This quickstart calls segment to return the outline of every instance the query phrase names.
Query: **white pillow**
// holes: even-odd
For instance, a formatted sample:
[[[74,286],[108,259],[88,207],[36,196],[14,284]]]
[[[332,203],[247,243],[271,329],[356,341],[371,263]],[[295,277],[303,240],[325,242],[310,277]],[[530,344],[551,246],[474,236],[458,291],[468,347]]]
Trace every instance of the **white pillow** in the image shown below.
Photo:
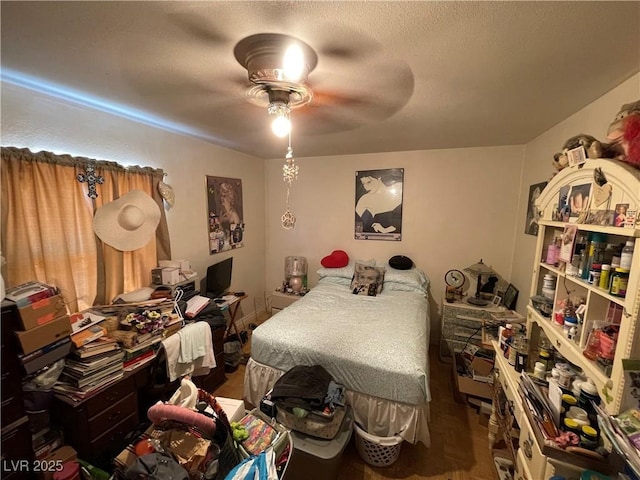
[[[408,270],[399,270],[391,268],[387,268],[384,280],[384,289],[400,291],[406,291],[426,294],[429,284],[429,280],[422,270],[415,267]]]
[[[356,262],[362,264],[375,267],[376,263],[374,259],[365,260],[358,260],[350,261],[348,265],[344,267],[334,268],[330,268],[322,267],[317,270],[317,273],[320,279],[328,277],[347,278],[350,282],[354,274],[354,266]]]

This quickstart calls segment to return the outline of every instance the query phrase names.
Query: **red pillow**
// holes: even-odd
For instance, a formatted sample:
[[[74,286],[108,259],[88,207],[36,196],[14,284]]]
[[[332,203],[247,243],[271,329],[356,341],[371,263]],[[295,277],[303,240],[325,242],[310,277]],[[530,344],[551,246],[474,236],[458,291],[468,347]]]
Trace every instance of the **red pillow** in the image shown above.
[[[326,268],[339,268],[344,267],[348,265],[349,259],[348,255],[345,251],[339,250],[334,250],[331,254],[325,257],[321,261],[321,265]]]

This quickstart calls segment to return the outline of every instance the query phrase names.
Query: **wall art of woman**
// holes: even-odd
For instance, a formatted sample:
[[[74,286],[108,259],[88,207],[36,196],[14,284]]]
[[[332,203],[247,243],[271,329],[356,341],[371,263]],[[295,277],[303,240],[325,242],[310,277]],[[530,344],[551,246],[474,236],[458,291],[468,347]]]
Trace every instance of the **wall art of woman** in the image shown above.
[[[373,170],[356,172],[355,239],[366,239],[371,238],[389,240],[400,240],[402,231],[403,173],[403,169],[388,169],[384,170]]]

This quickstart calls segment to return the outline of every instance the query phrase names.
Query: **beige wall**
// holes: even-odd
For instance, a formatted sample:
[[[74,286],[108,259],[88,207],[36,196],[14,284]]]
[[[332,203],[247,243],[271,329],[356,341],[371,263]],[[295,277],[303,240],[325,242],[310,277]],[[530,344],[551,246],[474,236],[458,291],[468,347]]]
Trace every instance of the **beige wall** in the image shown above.
[[[264,203],[264,161],[185,136],[175,134],[92,109],[76,106],[54,98],[10,85],[2,84],[2,146],[27,147],[34,151],[44,150],[118,162],[124,165],[136,164],[161,168],[168,174],[165,181],[173,186],[176,198],[175,207],[166,212],[170,234],[173,257],[177,259],[189,259],[201,277],[205,276],[207,266],[233,255],[234,259],[232,289],[245,291],[251,296],[243,305],[243,313],[248,316],[253,310],[253,297],[263,298],[264,284],[265,232]],[[211,256],[208,250],[207,209],[205,183],[205,175],[241,178],[243,186],[243,207],[246,226],[244,248]]]
[[[80,107],[12,85],[2,84],[2,145],[23,147],[162,168],[168,173],[166,181],[175,188],[176,207],[167,212],[174,258],[189,258],[195,269],[203,276],[207,266],[225,258],[231,254],[208,255],[204,175],[226,176],[242,179],[246,228],[246,247],[234,251],[233,288],[246,290],[250,296],[243,309],[245,315],[252,313],[255,299],[262,300],[265,291],[272,291],[283,279],[284,258],[289,255],[302,255],[308,258],[311,285],[317,281],[316,271],[321,258],[335,249],[344,249],[354,258],[373,258],[383,262],[396,253],[410,256],[431,278],[432,340],[437,340],[439,329],[439,305],[442,294],[444,273],[451,268],[463,269],[481,258],[522,291],[517,310],[524,312],[530,280],[535,238],[523,233],[529,185],[547,180],[553,172],[551,161],[553,155],[568,137],[583,132],[604,140],[607,127],[622,104],[640,98],[640,75],[636,75],[525,146],[403,152],[296,159],[300,166],[300,174],[292,189],[291,208],[299,220],[294,230],[284,231],[279,220],[285,209],[285,185],[281,178],[282,159],[264,161],[217,146],[84,107]],[[405,168],[403,240],[399,242],[354,240],[355,171],[397,167]]]
[[[432,342],[439,336],[439,305],[443,292],[445,272],[452,268],[462,269],[482,259],[508,280],[511,274],[516,218],[518,207],[523,147],[503,147],[385,153],[296,159],[300,167],[299,177],[293,186],[290,200],[291,210],[298,218],[294,230],[282,229],[280,218],[285,209],[286,186],[281,177],[283,160],[270,160],[267,165],[267,234],[266,285],[273,290],[283,281],[285,256],[300,255],[307,258],[309,265],[309,283],[315,285],[321,258],[335,249],[345,250],[353,259],[375,259],[381,263],[396,254],[408,255],[431,278],[430,301],[432,314]],[[381,168],[404,168],[403,205],[403,233],[401,242],[354,239],[355,171]]]
[[[517,217],[518,221],[514,249],[512,280],[524,294],[529,295],[536,237],[524,234],[524,221],[526,214],[529,185],[549,180],[554,172],[552,164],[553,155],[560,150],[565,141],[575,135],[582,133],[588,134],[606,143],[606,134],[608,127],[623,104],[640,100],[640,74],[636,74],[620,85],[530,142],[525,146],[524,167],[521,189],[522,195],[520,199]],[[519,301],[518,309],[521,313],[525,313],[526,302]]]

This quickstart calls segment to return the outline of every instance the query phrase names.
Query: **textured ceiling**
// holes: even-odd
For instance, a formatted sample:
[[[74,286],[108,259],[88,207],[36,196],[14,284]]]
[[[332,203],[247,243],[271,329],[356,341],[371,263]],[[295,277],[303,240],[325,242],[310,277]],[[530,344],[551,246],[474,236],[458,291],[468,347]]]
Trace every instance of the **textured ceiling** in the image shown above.
[[[285,33],[302,39],[318,53],[318,65],[308,78],[315,95],[312,104],[293,111],[293,145],[296,156],[306,156],[520,144],[531,140],[640,70],[640,2],[238,2],[234,1],[58,2],[4,2],[0,3],[2,80],[53,91],[179,131],[262,158],[282,157],[287,142],[272,135],[266,110],[246,100],[247,74],[234,57],[234,46],[244,37],[258,33]]]

